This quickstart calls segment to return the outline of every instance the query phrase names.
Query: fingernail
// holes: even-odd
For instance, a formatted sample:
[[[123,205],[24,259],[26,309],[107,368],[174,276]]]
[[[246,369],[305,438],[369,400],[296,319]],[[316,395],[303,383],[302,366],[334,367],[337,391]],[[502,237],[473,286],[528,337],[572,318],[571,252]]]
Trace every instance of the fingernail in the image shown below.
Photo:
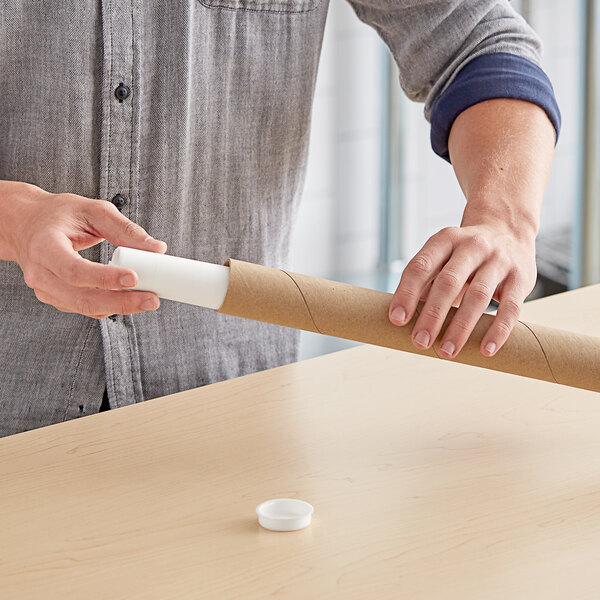
[[[159,302],[157,298],[149,298],[142,303],[141,308],[144,310],[148,311],[157,309],[159,305]]]
[[[414,342],[419,346],[423,348],[428,348],[430,341],[430,335],[427,331],[423,330],[417,333],[414,338]]]
[[[488,355],[490,356],[494,354],[496,350],[496,344],[492,342],[490,342],[485,346],[485,350]]]
[[[136,283],[135,277],[131,274],[126,274],[121,277],[119,281],[120,281],[121,286],[126,287],[133,287],[137,284]]]
[[[155,239],[151,236],[149,236],[143,241],[146,243],[160,244],[165,247],[166,247],[166,243],[164,241]]]
[[[160,240],[156,240],[155,238],[150,237],[146,239],[146,243],[150,243],[154,245],[154,251],[161,253],[166,253],[168,247],[167,246],[166,242]]]
[[[404,324],[406,317],[406,313],[405,309],[399,306],[392,311],[391,316],[393,322],[399,324]]]
[[[441,344],[440,349],[441,352],[445,354],[449,357],[452,357],[455,351],[455,346],[452,342],[448,341],[445,341],[445,342]]]

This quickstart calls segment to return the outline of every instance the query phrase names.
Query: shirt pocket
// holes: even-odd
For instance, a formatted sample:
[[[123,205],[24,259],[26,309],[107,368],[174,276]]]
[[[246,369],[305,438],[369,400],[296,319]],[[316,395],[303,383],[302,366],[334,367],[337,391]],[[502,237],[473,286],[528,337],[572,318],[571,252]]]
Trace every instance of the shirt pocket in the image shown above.
[[[309,12],[317,8],[322,0],[198,0],[204,7],[255,12],[280,13],[304,13]]]

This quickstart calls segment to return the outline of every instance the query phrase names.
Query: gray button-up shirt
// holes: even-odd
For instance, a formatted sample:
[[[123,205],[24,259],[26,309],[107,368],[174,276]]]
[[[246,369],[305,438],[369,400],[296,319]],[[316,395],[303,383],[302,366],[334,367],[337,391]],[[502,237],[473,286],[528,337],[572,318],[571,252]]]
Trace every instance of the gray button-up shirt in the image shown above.
[[[157,238],[167,241],[170,254],[219,263],[229,256],[273,266],[286,265],[292,223],[300,199],[306,162],[311,108],[328,0],[125,0],[32,2],[28,0],[4,0],[0,7],[0,179],[31,182],[50,192],[68,192],[108,200],[119,193],[127,200],[122,212]],[[208,310],[167,301],[155,312],[98,320],[61,312],[37,301],[16,263],[0,261],[0,436],[97,412],[105,387],[114,408],[295,360],[298,337],[294,331],[220,315]],[[504,0],[450,0],[427,2],[408,0],[351,0],[358,17],[374,26],[391,49],[400,68],[402,89],[413,99],[426,102],[426,111],[463,65],[482,53],[509,52],[539,63],[539,40]],[[106,242],[83,253],[87,258],[107,263],[112,251]],[[120,84],[129,89],[130,94],[114,94]]]

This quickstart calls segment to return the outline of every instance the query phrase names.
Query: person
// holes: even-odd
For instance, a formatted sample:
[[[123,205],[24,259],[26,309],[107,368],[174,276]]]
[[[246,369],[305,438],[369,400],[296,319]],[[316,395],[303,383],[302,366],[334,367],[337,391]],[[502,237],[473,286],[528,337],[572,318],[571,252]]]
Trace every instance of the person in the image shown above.
[[[208,0],[83,2],[60,0],[51,3],[5,0],[0,16],[0,129],[3,138],[0,147],[0,435],[6,435],[98,412],[104,396],[112,409],[296,360],[298,332],[240,319],[173,302],[160,302],[153,293],[125,290],[136,281],[134,272],[108,264],[114,244],[165,253],[186,257],[220,264],[227,256],[272,266],[287,265],[290,233],[301,194],[306,161],[312,100],[328,0]],[[535,280],[534,241],[560,119],[551,84],[540,66],[540,39],[505,0],[443,0],[420,3],[409,0],[349,0],[359,18],[377,29],[398,63],[403,91],[413,100],[424,102],[435,151],[452,163],[467,201],[462,224],[436,233],[407,265],[390,306],[390,320],[401,327],[410,320],[422,295],[428,298],[411,334],[417,347],[429,347],[462,288],[467,291],[441,345],[446,356],[455,356],[493,296],[499,300],[498,314],[482,342],[482,353],[492,356],[504,343]]]

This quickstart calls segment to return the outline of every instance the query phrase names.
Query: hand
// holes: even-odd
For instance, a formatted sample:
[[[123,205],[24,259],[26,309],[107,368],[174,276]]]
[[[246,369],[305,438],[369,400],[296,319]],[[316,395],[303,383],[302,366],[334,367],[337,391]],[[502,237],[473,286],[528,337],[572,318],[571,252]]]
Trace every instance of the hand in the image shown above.
[[[523,301],[534,286],[536,277],[535,254],[535,237],[539,228],[540,209],[551,166],[556,137],[554,128],[544,110],[531,102],[499,98],[475,104],[462,112],[453,123],[448,142],[452,164],[467,202],[460,228],[445,229],[433,236],[407,266],[390,305],[389,319],[398,326],[408,323],[413,316],[420,298],[427,299],[411,333],[416,348],[429,348],[436,339],[452,304],[459,300],[460,305],[442,338],[439,351],[446,358],[455,357],[462,348],[492,298],[499,302],[497,315],[483,338],[480,349],[484,356],[492,356],[503,346],[517,321]]]
[[[524,235],[520,238],[502,223],[493,221],[485,224],[466,225],[444,229],[430,238],[419,252],[409,263],[404,271],[399,285],[390,304],[389,318],[395,325],[404,325],[412,319],[420,299],[427,299],[412,331],[413,344],[420,349],[429,348],[437,338],[450,308],[458,300],[460,305],[441,340],[439,351],[445,358],[454,358],[460,351],[493,297],[499,302],[497,315],[482,341],[480,349],[484,356],[492,356],[502,347],[516,323],[524,300],[535,285],[536,275],[534,235]]]
[[[52,305],[62,312],[78,313],[95,318],[103,318],[112,314],[129,314],[156,309],[159,305],[158,295],[148,292],[124,291],[137,283],[137,275],[131,269],[96,263],[85,259],[77,252],[97,244],[106,239],[114,244],[162,253],[166,252],[166,243],[150,238],[143,228],[126,218],[110,202],[85,198],[74,194],[51,194],[34,185],[20,182],[0,181],[0,259],[15,261],[20,265],[27,285],[34,290],[39,301]]]

